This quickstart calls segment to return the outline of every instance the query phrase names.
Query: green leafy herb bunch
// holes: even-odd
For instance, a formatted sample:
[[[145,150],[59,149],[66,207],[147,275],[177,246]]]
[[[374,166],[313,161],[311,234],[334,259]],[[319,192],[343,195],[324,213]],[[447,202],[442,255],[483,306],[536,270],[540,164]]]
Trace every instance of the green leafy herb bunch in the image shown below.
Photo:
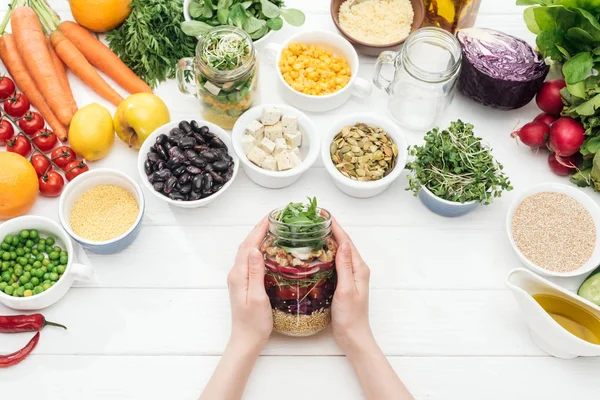
[[[473,125],[458,120],[451,123],[449,128],[445,130],[434,128],[425,135],[425,143],[421,146],[409,146],[409,154],[414,159],[405,166],[411,172],[408,176],[409,184],[408,190],[414,191],[415,197],[423,185],[435,195],[445,200],[463,203],[471,201],[476,201],[485,205],[493,203],[493,197],[500,197],[504,190],[513,190],[506,175],[502,172],[503,166],[494,159],[488,146],[482,143],[481,138],[474,136]]]

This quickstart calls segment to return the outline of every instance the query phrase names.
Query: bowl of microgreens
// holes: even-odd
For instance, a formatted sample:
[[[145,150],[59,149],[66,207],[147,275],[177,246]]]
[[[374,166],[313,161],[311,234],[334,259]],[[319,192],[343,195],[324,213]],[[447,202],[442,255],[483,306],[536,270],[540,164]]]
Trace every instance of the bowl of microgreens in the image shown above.
[[[280,30],[283,26],[284,21],[293,26],[302,26],[305,21],[305,14],[298,9],[286,8],[283,0],[185,0],[183,5],[184,21],[181,25],[183,32],[189,36],[193,36],[199,39],[207,32],[216,26],[227,25],[235,26],[247,32],[256,44],[263,41],[274,31]]]
[[[503,191],[513,190],[508,177],[502,172],[503,166],[494,159],[489,146],[483,143],[481,138],[474,135],[473,125],[458,120],[451,123],[449,128],[444,130],[435,127],[425,135],[425,143],[420,146],[412,146],[408,149],[411,160],[407,165],[409,185],[407,189],[413,192],[430,210],[439,215],[450,217],[461,216],[475,209],[479,204],[490,205],[495,197],[500,197]]]

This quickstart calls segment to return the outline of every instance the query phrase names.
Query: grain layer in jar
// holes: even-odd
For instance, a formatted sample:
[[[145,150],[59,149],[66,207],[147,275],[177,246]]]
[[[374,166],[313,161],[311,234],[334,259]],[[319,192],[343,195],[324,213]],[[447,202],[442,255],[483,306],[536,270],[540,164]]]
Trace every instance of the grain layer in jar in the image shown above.
[[[196,84],[198,88],[198,97],[201,103],[204,120],[217,124],[224,129],[232,129],[239,116],[254,105],[257,101],[258,91],[258,63],[254,46],[252,40],[248,34],[241,30],[231,26],[222,26],[213,29],[203,36],[198,45],[197,52]]]
[[[273,314],[274,330],[285,335],[302,337],[312,335],[322,330],[331,323],[331,306],[336,284],[335,258],[338,246],[332,235],[331,226],[331,214],[326,210],[317,208],[316,199],[310,199],[309,204],[291,203],[281,209],[276,209],[269,214],[269,229],[261,247],[265,260],[265,286],[271,305]]]

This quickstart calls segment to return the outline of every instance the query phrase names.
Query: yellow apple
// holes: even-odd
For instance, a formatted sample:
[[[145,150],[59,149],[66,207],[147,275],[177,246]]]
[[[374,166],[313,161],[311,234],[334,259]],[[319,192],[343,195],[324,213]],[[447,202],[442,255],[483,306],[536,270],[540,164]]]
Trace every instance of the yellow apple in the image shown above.
[[[120,139],[130,147],[139,150],[142,144],[154,130],[170,121],[170,114],[168,109],[164,102],[156,95],[149,93],[139,93],[128,96],[118,107],[114,116],[114,124],[117,135]]]

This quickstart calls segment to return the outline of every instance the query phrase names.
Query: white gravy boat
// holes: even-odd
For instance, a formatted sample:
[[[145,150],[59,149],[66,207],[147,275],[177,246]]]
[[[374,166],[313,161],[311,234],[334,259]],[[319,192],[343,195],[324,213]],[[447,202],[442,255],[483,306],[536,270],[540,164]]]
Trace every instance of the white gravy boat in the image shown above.
[[[533,341],[543,350],[553,356],[564,359],[571,359],[580,356],[600,356],[600,345],[593,344],[579,338],[569,332],[556,322],[538,303],[532,296],[540,294],[551,295],[562,298],[586,310],[600,319],[600,307],[572,293],[524,268],[518,268],[511,271],[507,276],[506,283],[517,301],[525,320],[529,327]]]

